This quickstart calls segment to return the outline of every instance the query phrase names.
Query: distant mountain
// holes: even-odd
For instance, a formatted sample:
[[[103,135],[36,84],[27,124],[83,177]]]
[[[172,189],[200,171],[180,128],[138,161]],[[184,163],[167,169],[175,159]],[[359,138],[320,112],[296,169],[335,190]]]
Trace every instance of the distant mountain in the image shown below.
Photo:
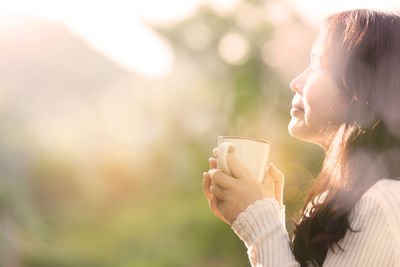
[[[30,142],[25,138],[32,138],[41,144],[49,148],[60,148],[90,150],[99,145],[105,140],[114,140],[116,134],[122,133],[131,140],[135,138],[133,114],[140,120],[142,115],[135,107],[145,105],[140,88],[141,77],[120,66],[93,48],[78,36],[73,33],[64,25],[43,19],[29,18],[12,28],[0,28],[0,130],[2,134],[0,138],[0,143],[6,144]]]
[[[0,29],[0,83],[2,88],[12,95],[24,98],[34,96],[37,92],[51,94],[56,91],[71,91],[78,92],[83,95],[91,95],[121,79],[132,77],[132,73],[121,67],[100,53],[95,50],[79,37],[72,33],[63,25],[43,19],[35,19],[31,18],[10,29]]]

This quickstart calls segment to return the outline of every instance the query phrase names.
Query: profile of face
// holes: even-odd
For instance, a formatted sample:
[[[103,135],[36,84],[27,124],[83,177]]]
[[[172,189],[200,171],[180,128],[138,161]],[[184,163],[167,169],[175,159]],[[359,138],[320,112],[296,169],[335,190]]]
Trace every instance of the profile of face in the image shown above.
[[[321,63],[325,56],[326,33],[322,32],[312,46],[310,63],[305,70],[290,83],[290,88],[296,93],[292,101],[291,118],[288,127],[289,132],[292,136],[307,142],[318,144],[324,148],[328,147],[326,135],[324,129],[330,128],[338,126],[345,121],[346,109],[346,103],[329,70]]]

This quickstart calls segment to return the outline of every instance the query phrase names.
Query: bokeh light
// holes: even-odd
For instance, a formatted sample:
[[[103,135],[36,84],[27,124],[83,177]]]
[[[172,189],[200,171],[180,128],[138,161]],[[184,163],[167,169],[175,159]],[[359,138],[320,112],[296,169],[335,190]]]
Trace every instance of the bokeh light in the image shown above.
[[[236,65],[244,64],[246,60],[249,53],[249,44],[247,40],[243,36],[238,33],[227,33],[221,40],[219,44],[219,52],[222,58],[227,62]]]
[[[301,208],[306,194],[319,170],[323,154],[321,149],[292,138],[287,131],[292,93],[288,83],[308,64],[311,45],[319,24],[314,22],[326,14],[312,1],[252,1],[248,0],[54,1],[31,1],[16,0],[0,2],[0,266],[247,266],[248,260],[244,246],[227,225],[217,219],[211,212],[201,189],[202,173],[208,170],[208,161],[219,135],[233,135],[267,139],[272,143],[270,158],[286,175],[285,196],[288,222]],[[392,7],[392,2],[379,1],[383,7]],[[288,232],[292,233],[292,225],[287,222]],[[337,8],[346,8],[328,0]]]

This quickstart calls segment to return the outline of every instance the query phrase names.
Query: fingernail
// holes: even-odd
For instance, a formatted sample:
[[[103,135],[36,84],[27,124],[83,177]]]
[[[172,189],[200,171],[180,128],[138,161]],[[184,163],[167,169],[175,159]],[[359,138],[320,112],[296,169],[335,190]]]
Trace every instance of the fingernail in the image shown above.
[[[272,171],[274,167],[273,163],[270,163],[268,166],[268,171]]]

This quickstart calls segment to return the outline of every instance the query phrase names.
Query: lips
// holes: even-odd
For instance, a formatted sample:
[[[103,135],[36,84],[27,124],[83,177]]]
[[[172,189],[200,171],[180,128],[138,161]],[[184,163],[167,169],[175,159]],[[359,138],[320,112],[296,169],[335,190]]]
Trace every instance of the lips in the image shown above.
[[[295,117],[300,116],[304,116],[305,111],[302,109],[297,108],[299,107],[294,107],[290,110],[290,114]]]
[[[301,106],[296,105],[292,105],[292,107],[297,109],[305,111],[304,110]]]
[[[293,108],[298,109],[304,111],[304,109],[303,100],[302,102],[300,96],[296,94],[296,96],[292,99],[291,103]]]
[[[302,110],[304,110],[304,108],[298,104],[296,103],[292,103],[292,107],[295,108]]]

